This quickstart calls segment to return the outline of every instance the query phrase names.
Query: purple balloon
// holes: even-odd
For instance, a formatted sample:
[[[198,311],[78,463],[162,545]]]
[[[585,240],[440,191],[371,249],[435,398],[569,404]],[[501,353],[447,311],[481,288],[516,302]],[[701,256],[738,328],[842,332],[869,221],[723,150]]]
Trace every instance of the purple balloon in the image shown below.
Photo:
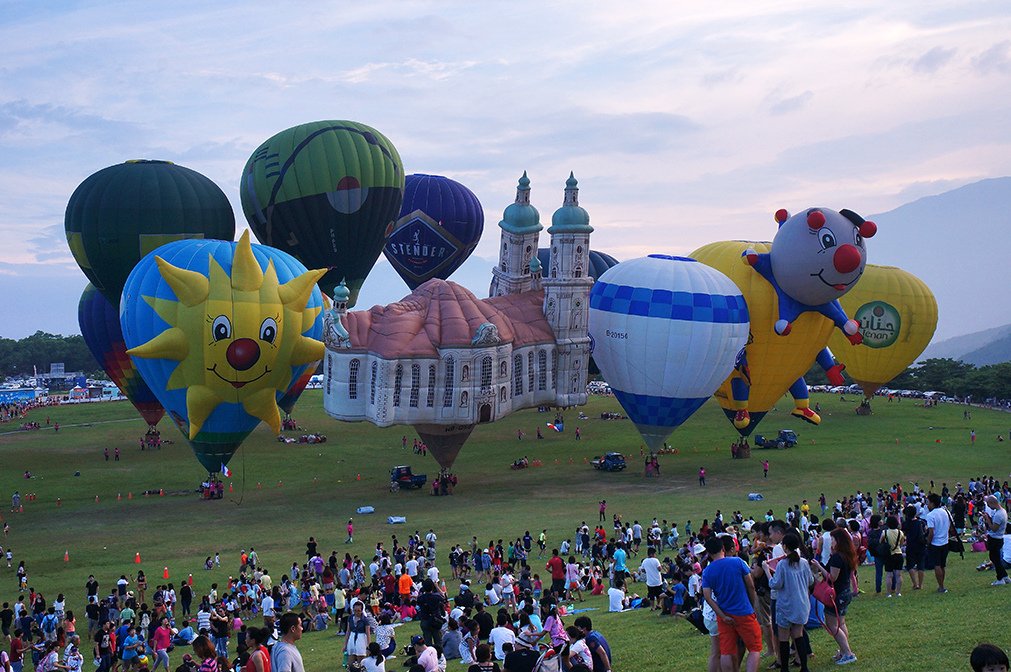
[[[484,224],[483,209],[476,195],[462,184],[442,176],[413,174],[406,176],[404,197],[400,215],[383,248],[385,256],[412,290],[431,278],[447,279],[472,253],[480,239]]]

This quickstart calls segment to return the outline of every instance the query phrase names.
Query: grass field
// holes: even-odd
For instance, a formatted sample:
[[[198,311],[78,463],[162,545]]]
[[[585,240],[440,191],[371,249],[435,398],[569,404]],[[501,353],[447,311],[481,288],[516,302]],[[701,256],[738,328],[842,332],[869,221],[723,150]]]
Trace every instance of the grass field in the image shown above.
[[[388,472],[393,464],[410,463],[416,472],[435,474],[435,461],[400,449],[400,438],[409,428],[378,429],[366,424],[340,424],[323,415],[320,391],[307,391],[294,415],[305,429],[328,434],[327,444],[279,444],[264,426],[252,434],[231,463],[233,491],[223,501],[203,502],[190,493],[204,474],[177,430],[163,420],[163,436],[176,442],[158,451],[140,451],[137,442],[145,427],[126,401],[35,410],[28,419],[58,421],[62,429],[21,432],[0,424],[0,493],[37,493],[20,514],[6,514],[12,532],[2,543],[27,563],[31,583],[51,600],[59,591],[68,594],[68,607],[83,613],[84,584],[89,572],[97,575],[105,591],[120,574],[136,575],[135,552],[153,583],[167,566],[175,583],[192,573],[198,594],[237,571],[239,550],[253,546],[276,579],[296,560],[303,561],[305,539],[314,534],[325,557],[331,549],[369,555],[376,542],[434,527],[440,538],[440,563],[448,574],[445,552],[451,543],[502,538],[506,540],[547,527],[550,544],[570,535],[580,521],[596,521],[598,499],[607,498],[609,512],[645,522],[655,516],[697,526],[717,509],[760,515],[825,493],[830,500],[859,489],[874,490],[897,481],[955,485],[979,474],[1008,474],[1011,442],[994,439],[1011,428],[1011,414],[973,409],[973,420],[963,420],[963,406],[923,408],[910,399],[893,403],[877,400],[874,417],[856,417],[853,402],[815,395],[822,405],[823,425],[814,428],[789,417],[787,400],[765,418],[758,432],[790,427],[799,432],[800,445],[787,451],[757,451],[752,459],[731,461],[728,446],[734,435],[722,412],[711,402],[672,436],[680,454],[661,456],[662,476],[647,480],[634,456],[626,473],[597,473],[584,461],[610,449],[637,456],[641,443],[630,421],[577,420],[575,411],[566,414],[566,433],[543,430],[544,440],[533,440],[534,430],[554,417],[528,410],[476,430],[455,465],[460,481],[455,496],[436,498],[424,492],[388,492]],[[923,592],[904,591],[901,601],[873,595],[873,569],[860,570],[862,594],[849,610],[850,633],[859,668],[878,670],[966,670],[969,651],[982,639],[1009,645],[1004,628],[1010,588],[990,588],[991,575],[975,572],[982,555],[968,555],[949,564],[949,595],[935,595],[929,576]],[[639,611],[607,615],[605,599],[593,597],[591,617],[611,643],[617,672],[704,669],[709,642],[689,625]],[[339,667],[341,644],[333,632],[307,634],[300,645],[308,670]],[[813,634],[814,670],[830,669],[834,645],[824,632]],[[16,600],[15,572],[0,567],[0,601]],[[613,399],[597,397],[584,410],[593,419],[605,410],[620,410]],[[511,472],[509,462],[521,456],[543,460],[543,467]],[[219,550],[223,556],[222,571],[203,571],[203,559]],[[356,525],[355,544],[344,546],[344,524],[353,515]],[[123,460],[105,462],[101,451],[120,446]],[[407,515],[407,526],[385,525],[389,514]],[[705,465],[709,487],[697,486],[696,471]],[[357,506],[375,505],[375,516],[354,515]],[[771,459],[769,479],[762,479],[761,457]],[[762,491],[765,502],[747,502],[747,492]],[[410,624],[398,630],[398,641],[417,630]],[[142,497],[140,492],[161,489],[167,496]],[[970,446],[969,429],[976,429],[977,443]],[[518,427],[528,434],[522,442],[515,439]],[[573,439],[576,425],[582,428],[583,440]]]

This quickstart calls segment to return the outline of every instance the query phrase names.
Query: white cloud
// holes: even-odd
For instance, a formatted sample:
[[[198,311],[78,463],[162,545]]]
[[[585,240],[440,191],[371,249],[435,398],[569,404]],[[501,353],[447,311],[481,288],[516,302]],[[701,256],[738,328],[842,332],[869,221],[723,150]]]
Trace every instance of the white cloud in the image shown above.
[[[546,219],[558,204],[567,171],[575,170],[597,232],[596,247],[628,258],[658,245],[684,252],[715,238],[770,236],[771,211],[820,203],[870,212],[893,209],[906,199],[982,177],[1011,174],[1008,125],[1011,114],[1011,6],[942,2],[898,6],[866,0],[828,6],[785,0],[677,5],[656,0],[621,5],[523,0],[504,4],[433,0],[296,3],[239,2],[155,4],[132,0],[123,3],[25,4],[10,7],[0,28],[0,60],[5,87],[0,96],[0,262],[67,261],[57,253],[64,206],[77,183],[103,166],[136,157],[173,159],[218,182],[238,210],[238,175],[248,155],[264,139],[284,128],[313,119],[344,118],[368,122],[395,141],[409,172],[440,172],[467,183],[486,205],[487,233],[476,254],[495,256],[495,226],[522,169],[530,169],[535,201]]]

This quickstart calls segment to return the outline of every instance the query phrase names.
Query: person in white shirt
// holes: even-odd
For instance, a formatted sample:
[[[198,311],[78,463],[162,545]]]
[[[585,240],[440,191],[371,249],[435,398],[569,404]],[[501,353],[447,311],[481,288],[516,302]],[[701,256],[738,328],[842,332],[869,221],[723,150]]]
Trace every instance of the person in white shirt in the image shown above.
[[[609,612],[621,612],[626,608],[628,603],[625,594],[623,581],[620,579],[614,582],[608,590]]]
[[[497,626],[490,631],[488,641],[494,648],[494,655],[497,660],[505,660],[505,655],[502,646],[507,642],[515,646],[516,639],[515,634],[508,626],[509,618],[505,613],[500,613],[497,619]]]
[[[923,517],[926,523],[929,542],[927,550],[925,569],[933,569],[938,586],[937,593],[948,593],[944,585],[946,569],[946,561],[948,553],[948,541],[951,520],[947,510],[940,506],[940,495],[931,492],[927,499],[929,512]]]
[[[427,577],[433,581],[433,583],[438,584],[439,582],[439,572],[438,568],[434,565],[429,565],[427,571]]]
[[[408,575],[414,579],[417,577],[419,566],[418,560],[412,556],[406,563],[406,570]]]
[[[645,582],[647,586],[647,599],[653,609],[658,609],[662,607],[658,599],[662,592],[663,586],[663,581],[661,571],[661,563],[656,557],[656,548],[649,546],[647,552],[647,558],[643,559],[640,565],[640,569],[645,575]]]
[[[501,598],[493,583],[487,583],[485,593],[486,603],[490,606],[496,606],[501,602]]]
[[[1006,511],[1001,505],[1000,501],[993,495],[985,496],[986,509],[980,525],[985,528],[987,533],[986,541],[988,553],[996,574],[996,580],[990,585],[997,586],[1011,583],[1006,570],[1002,563],[1002,551],[1004,543],[1004,537],[1008,522],[1008,516]]]

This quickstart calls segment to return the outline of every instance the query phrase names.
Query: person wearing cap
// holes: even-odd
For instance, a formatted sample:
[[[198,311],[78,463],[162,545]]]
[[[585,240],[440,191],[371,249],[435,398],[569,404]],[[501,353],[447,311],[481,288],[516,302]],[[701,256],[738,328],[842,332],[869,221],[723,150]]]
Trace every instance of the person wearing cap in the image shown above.
[[[422,666],[425,672],[439,672],[439,663],[437,651],[434,647],[426,645],[424,637],[420,635],[414,635],[410,641],[414,649],[418,665]]]
[[[69,651],[66,656],[64,662],[65,669],[69,672],[81,672],[84,660],[83,656],[80,652],[78,646],[75,644],[70,646]]]

